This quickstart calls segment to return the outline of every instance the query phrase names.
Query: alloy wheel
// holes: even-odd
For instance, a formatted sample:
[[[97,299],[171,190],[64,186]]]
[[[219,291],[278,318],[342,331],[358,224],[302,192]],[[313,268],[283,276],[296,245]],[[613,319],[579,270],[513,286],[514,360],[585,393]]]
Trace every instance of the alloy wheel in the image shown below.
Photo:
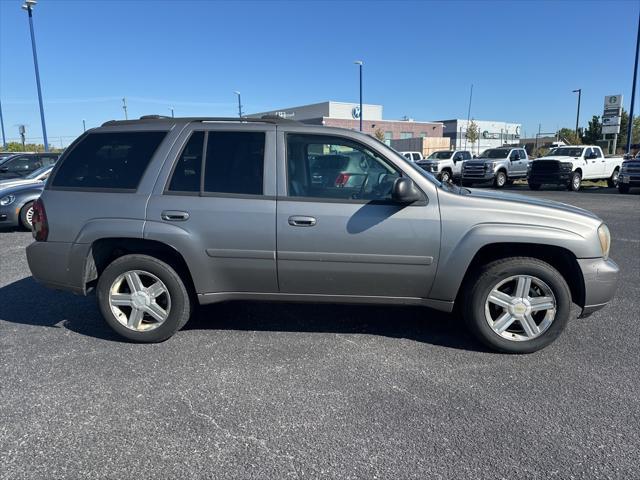
[[[539,337],[550,327],[555,318],[557,310],[556,298],[551,289],[545,282],[535,276],[527,275],[516,275],[498,282],[491,290],[485,302],[485,318],[491,329],[498,335],[508,340],[515,341],[527,341]]]
[[[164,323],[169,316],[171,305],[171,298],[167,287],[159,278],[148,272],[140,270],[132,270],[119,275],[113,282],[109,291],[109,305],[113,314],[119,323],[131,330],[140,332],[154,330]]]

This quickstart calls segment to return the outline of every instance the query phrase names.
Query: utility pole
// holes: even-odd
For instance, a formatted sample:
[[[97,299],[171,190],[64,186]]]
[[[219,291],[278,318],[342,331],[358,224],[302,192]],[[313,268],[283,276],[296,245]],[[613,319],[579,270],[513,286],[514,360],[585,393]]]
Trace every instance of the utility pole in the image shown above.
[[[579,127],[579,117],[580,113],[581,95],[581,89],[576,89],[578,90],[573,90],[573,93],[578,93],[577,111],[576,122],[575,133],[576,139],[576,143],[579,139],[578,131]]]
[[[174,118],[174,108],[172,107],[170,107],[171,115],[172,118]]]
[[[631,101],[629,117],[627,129],[627,136],[626,153],[630,153],[632,137],[632,131],[634,111],[635,97],[636,87],[637,81],[638,63],[638,59],[640,47],[640,13],[639,11],[638,26],[635,59],[633,79]]]
[[[48,153],[48,144],[42,97],[39,72],[36,49],[32,13],[33,15],[33,7],[37,4],[36,0],[26,0],[21,8],[27,11],[29,22],[33,56],[36,80],[42,128],[44,144],[44,151]]]
[[[83,132],[86,132],[86,124],[85,119],[82,120],[83,126]]]
[[[125,119],[125,120],[129,120],[128,119],[127,109],[126,98],[123,97],[122,100],[123,105],[122,107],[124,111]]]
[[[3,117],[2,112],[1,101],[0,104],[0,124],[2,136],[2,139],[3,149],[6,149],[7,147],[5,134]]]
[[[354,64],[359,65],[359,110],[360,108],[359,117],[359,129],[362,133],[363,129],[363,99],[362,94],[363,72],[362,73],[363,65],[363,61],[359,60],[354,62]]]

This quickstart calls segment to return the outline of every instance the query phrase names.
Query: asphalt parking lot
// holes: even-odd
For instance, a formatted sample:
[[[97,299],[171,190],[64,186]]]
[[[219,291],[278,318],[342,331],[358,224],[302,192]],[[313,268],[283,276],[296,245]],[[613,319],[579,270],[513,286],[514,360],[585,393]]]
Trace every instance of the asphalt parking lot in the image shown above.
[[[123,342],[104,325],[93,299],[45,289],[31,279],[23,250],[31,242],[31,233],[0,230],[0,479],[74,478],[227,478],[250,479],[322,478],[510,479],[523,478],[638,478],[640,442],[640,297],[640,194],[621,195],[612,189],[586,189],[578,194],[561,190],[532,192],[518,186],[509,190],[569,203],[592,210],[608,222],[613,238],[611,255],[621,266],[621,281],[613,304],[589,318],[572,321],[564,335],[546,350],[522,357],[489,353],[466,334],[456,318],[421,308],[232,303],[202,308],[186,328],[164,344],[138,345]]]

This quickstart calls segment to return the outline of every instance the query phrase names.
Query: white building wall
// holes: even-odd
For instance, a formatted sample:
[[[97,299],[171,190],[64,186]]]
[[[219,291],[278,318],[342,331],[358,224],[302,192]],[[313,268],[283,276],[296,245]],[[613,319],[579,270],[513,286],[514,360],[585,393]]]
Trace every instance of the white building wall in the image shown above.
[[[339,119],[351,119],[360,118],[353,114],[355,108],[359,108],[359,103],[328,102],[330,103],[329,110],[329,117]],[[382,120],[383,107],[381,105],[363,104],[364,115],[362,119],[371,120]]]
[[[467,119],[458,119],[456,120],[444,121],[445,125],[444,134],[452,139],[452,147],[459,149],[465,149],[465,139],[466,141],[466,149],[472,151],[473,154],[481,154],[485,149],[501,147],[505,144],[518,144],[521,133],[521,124],[508,122],[473,120],[479,128],[479,140],[472,144],[466,138],[466,132],[468,124]]]

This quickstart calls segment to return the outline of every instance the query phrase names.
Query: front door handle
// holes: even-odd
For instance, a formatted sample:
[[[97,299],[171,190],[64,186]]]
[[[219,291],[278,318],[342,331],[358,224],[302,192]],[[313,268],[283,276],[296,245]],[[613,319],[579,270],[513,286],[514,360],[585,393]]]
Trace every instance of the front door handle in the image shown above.
[[[161,218],[166,221],[185,221],[189,219],[189,213],[185,211],[164,210],[161,214]]]
[[[316,218],[309,216],[290,216],[288,220],[289,225],[293,226],[304,227],[308,227],[315,226],[317,222]]]

